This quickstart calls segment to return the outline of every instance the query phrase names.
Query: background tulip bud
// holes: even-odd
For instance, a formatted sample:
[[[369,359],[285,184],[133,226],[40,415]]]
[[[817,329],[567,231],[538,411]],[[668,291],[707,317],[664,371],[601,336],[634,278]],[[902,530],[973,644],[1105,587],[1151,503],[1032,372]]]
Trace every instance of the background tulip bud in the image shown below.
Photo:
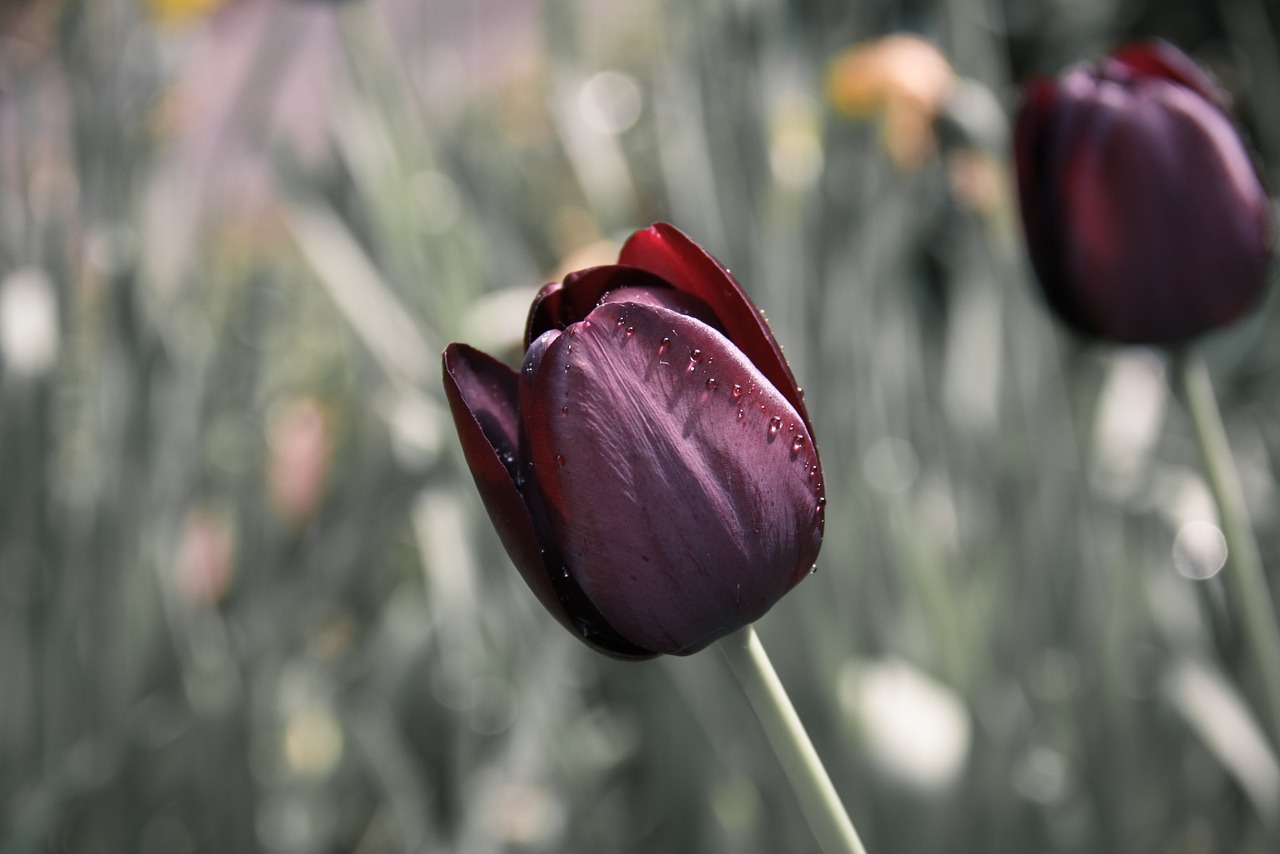
[[[1015,150],[1022,215],[1031,258],[1049,304],[1066,323],[1084,334],[1125,343],[1174,344],[1235,321],[1254,303],[1266,284],[1270,257],[1270,218],[1268,197],[1215,84],[1189,58],[1167,43],[1128,46],[1098,64],[1077,66],[1056,81],[1038,80],[1027,88],[1017,124]]]
[[[623,248],[618,264],[576,272],[540,291],[530,311],[521,373],[465,345],[453,344],[444,353],[444,383],[468,464],[502,541],[527,583],[549,611],[590,645],[617,658],[642,658],[661,653],[689,654],[758,618],[810,571],[822,541],[824,485],[811,427],[798,387],[768,327],[735,280],[711,256],[670,225],[658,224],[635,234]]]

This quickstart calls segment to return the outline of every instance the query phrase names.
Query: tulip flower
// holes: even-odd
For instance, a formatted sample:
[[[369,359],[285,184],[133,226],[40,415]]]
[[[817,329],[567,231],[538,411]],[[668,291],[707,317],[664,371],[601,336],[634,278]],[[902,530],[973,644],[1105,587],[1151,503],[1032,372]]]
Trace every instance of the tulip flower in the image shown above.
[[[634,233],[624,246],[617,264],[581,270],[541,289],[530,309],[521,372],[463,344],[451,344],[443,355],[444,383],[465,456],[498,534],[520,573],[547,610],[591,647],[624,660],[693,652],[757,619],[811,570],[822,540],[825,497],[820,465],[801,391],[763,317],[725,267],[679,231],[662,223]]]
[[[1270,257],[1269,199],[1219,90],[1205,72],[1170,44],[1153,43],[1128,46],[1097,64],[1076,66],[1058,80],[1036,80],[1026,90],[1016,129],[1015,152],[1022,216],[1032,261],[1049,304],[1068,325],[1085,335],[1124,343],[1177,344],[1237,320],[1258,299],[1266,283]]]

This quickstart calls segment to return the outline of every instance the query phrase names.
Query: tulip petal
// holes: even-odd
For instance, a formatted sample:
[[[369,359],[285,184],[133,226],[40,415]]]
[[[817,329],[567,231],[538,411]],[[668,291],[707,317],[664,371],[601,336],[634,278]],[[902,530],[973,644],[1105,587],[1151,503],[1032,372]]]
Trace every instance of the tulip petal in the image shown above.
[[[1225,111],[1228,105],[1224,93],[1216,83],[1204,70],[1185,54],[1169,43],[1161,40],[1127,45],[1115,52],[1112,58],[1121,64],[1135,77],[1152,77],[1172,81],[1193,90],[1209,101]]]
[[[601,306],[547,347],[522,414],[528,435],[530,462],[550,530],[574,578],[611,626],[628,640],[659,653],[688,654],[758,618],[808,572],[817,556],[823,530],[823,482],[811,435],[797,409],[735,345],[706,324],[661,307],[609,303]]]
[[[563,283],[552,283],[543,287],[536,296],[530,310],[526,328],[526,347],[546,331],[562,329],[585,318],[609,291],[621,288],[673,289],[670,284],[649,271],[622,265],[604,265],[568,274]]]
[[[717,260],[676,228],[666,223],[656,223],[632,235],[620,251],[619,262],[651,271],[681,290],[696,295],[707,303],[721,320],[727,336],[799,413],[808,428],[812,428],[798,385],[766,321],[727,269]]]
[[[519,438],[520,447],[517,464],[522,473],[516,483],[523,483],[522,495],[540,546],[541,580],[550,586],[562,610],[568,614],[569,622],[562,621],[579,638],[598,651],[617,658],[634,660],[654,657],[656,653],[635,644],[625,638],[601,615],[592,601],[581,588],[576,577],[567,570],[568,563],[547,520],[548,516],[534,468],[527,429],[522,425]],[[518,381],[519,411],[525,412],[531,404],[534,390],[545,356],[563,333],[548,329],[528,346]]]
[[[443,354],[444,387],[461,441],[465,458],[489,515],[508,554],[526,582],[546,609],[572,632],[574,627],[549,578],[531,515],[515,482],[517,442],[517,374],[503,363],[466,345],[452,343]]]

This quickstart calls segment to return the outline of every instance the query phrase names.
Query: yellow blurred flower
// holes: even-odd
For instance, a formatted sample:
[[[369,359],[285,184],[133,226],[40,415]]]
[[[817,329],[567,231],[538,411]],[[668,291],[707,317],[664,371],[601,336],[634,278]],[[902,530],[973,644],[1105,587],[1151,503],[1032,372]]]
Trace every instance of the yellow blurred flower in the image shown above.
[[[885,148],[895,164],[904,169],[916,168],[934,149],[933,120],[956,86],[956,77],[945,57],[931,42],[913,35],[895,34],[855,45],[838,55],[828,68],[827,95],[835,110],[852,117],[880,117]]]
[[[162,22],[169,23],[183,23],[205,15],[213,11],[222,4],[225,0],[146,0],[146,5],[152,17]]]

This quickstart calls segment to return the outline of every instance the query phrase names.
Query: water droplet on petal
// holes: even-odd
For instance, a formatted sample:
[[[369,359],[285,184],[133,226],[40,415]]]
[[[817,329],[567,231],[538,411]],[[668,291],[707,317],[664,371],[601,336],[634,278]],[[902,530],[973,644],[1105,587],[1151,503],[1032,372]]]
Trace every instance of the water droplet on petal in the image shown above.
[[[745,413],[743,409],[739,408],[737,411],[737,420],[741,421],[745,418]]]
[[[805,437],[801,434],[797,434],[794,438],[791,445],[791,452],[793,456],[798,455],[804,446],[806,441]]]
[[[565,464],[565,457],[561,454],[557,454],[554,459],[557,467],[563,467]]]
[[[768,435],[770,439],[776,437],[781,425],[781,418],[777,416],[773,416],[770,420],[768,430]]]
[[[687,369],[690,373],[694,370],[698,363],[702,362],[703,356],[702,350],[695,348],[690,351],[689,358],[689,364]]]
[[[664,337],[660,343],[658,351],[658,355],[661,356],[666,353],[670,346],[670,338]]]
[[[735,399],[740,398],[743,393],[742,385],[734,383],[732,387],[732,394]]]
[[[706,382],[706,386],[709,391],[715,391],[718,383],[715,377],[709,377]]]
[[[812,575],[816,573],[817,569],[817,565],[815,562],[815,564],[811,566],[809,570],[809,574]]]
[[[570,577],[570,571],[567,565],[562,565],[562,577],[566,579]]]
[[[634,326],[627,326],[625,330],[625,337],[631,337],[634,333],[635,330]]]
[[[563,405],[560,410],[562,414],[568,414],[569,410],[569,409],[568,405]]]

